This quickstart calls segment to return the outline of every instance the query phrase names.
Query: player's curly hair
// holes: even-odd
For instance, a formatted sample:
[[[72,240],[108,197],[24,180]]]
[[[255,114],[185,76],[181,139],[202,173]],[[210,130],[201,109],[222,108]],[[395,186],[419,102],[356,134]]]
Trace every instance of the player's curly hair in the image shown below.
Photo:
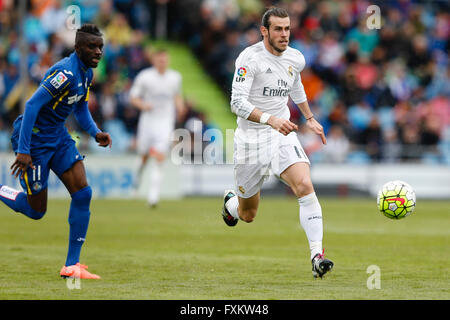
[[[277,7],[271,7],[263,14],[262,21],[262,26],[263,26],[268,29],[269,29],[270,25],[270,17],[273,16],[284,18],[289,17],[288,11],[286,9]]]

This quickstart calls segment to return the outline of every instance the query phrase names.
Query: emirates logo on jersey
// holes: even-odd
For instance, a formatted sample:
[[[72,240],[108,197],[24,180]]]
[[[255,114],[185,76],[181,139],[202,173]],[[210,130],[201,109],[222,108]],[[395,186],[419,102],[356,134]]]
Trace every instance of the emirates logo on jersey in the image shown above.
[[[263,90],[263,96],[276,97],[286,97],[289,95],[290,91],[290,89],[280,88],[276,88],[264,87]]]
[[[281,79],[279,79],[277,83],[278,84],[278,88],[264,87],[263,90],[263,96],[277,97],[277,96],[281,97],[285,97],[289,95],[290,91],[290,88],[288,88],[288,82],[285,81]]]

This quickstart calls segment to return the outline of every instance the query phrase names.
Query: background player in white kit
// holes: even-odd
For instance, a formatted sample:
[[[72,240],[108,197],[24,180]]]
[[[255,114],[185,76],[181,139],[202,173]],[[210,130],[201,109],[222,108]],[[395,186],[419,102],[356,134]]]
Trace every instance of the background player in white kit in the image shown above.
[[[247,48],[241,53],[236,61],[236,72],[232,87],[231,109],[238,117],[238,127],[235,133],[235,149],[234,153],[236,190],[227,190],[224,195],[223,218],[227,225],[234,226],[240,219],[249,223],[255,218],[260,198],[260,189],[270,168],[282,181],[288,184],[298,199],[300,210],[300,221],[309,241],[313,276],[321,277],[333,268],[333,262],[323,257],[322,241],[323,235],[322,212],[310,178],[310,163],[301,146],[294,130],[298,130],[298,126],[289,121],[290,113],[287,104],[289,95],[298,106],[305,118],[307,127],[320,136],[325,145],[326,141],[322,126],[315,120],[309,107],[300,76],[305,64],[305,59],[299,51],[289,47],[290,21],[287,11],[281,8],[271,8],[263,14],[261,30],[263,41]]]
[[[182,94],[182,77],[177,71],[168,69],[169,61],[169,57],[168,52],[163,49],[159,49],[152,55],[152,61],[153,67],[142,70],[137,76],[130,91],[130,101],[132,105],[141,111],[138,124],[137,135],[137,151],[141,155],[142,159],[140,167],[138,171],[138,185],[140,180],[140,177],[149,157],[155,159],[151,165],[150,172],[150,185],[147,199],[150,206],[155,206],[159,200],[160,188],[162,176],[162,164],[170,147],[170,138],[175,126],[176,115],[180,115],[185,111]]]

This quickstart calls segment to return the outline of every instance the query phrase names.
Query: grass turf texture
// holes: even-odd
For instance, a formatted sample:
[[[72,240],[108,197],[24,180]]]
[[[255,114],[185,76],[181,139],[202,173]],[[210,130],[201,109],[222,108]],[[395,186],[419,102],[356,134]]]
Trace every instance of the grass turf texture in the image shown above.
[[[240,221],[236,227],[227,227],[219,214],[222,202],[220,198],[189,198],[182,201],[163,201],[157,209],[149,209],[143,201],[94,200],[87,239],[80,262],[90,265],[89,270],[102,276],[102,280],[81,280],[81,290],[68,290],[65,280],[59,278],[59,269],[65,261],[68,231],[67,216],[69,200],[50,200],[47,215],[41,221],[32,221],[0,204],[0,299],[236,299],[450,299],[449,264],[449,202],[419,200],[417,209],[411,216],[399,221],[390,220],[376,210],[374,199],[347,199],[321,198],[324,215],[324,244],[327,256],[335,262],[335,269],[322,280],[312,278],[306,237],[299,224],[297,201],[293,198],[263,196],[258,215],[253,223],[247,224]],[[381,289],[369,290],[366,285],[369,276],[366,272],[369,265],[378,265],[381,271]]]

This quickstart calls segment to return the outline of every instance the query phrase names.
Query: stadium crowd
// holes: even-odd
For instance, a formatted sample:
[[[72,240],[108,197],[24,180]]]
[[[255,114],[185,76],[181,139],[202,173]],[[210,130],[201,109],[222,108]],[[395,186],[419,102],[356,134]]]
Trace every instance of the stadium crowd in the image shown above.
[[[234,63],[237,56],[244,48],[260,40],[259,31],[261,12],[270,5],[283,6],[289,10],[291,21],[291,46],[302,51],[306,60],[306,67],[302,74],[302,81],[311,106],[318,120],[323,124],[328,137],[328,145],[322,149],[320,139],[301,129],[300,138],[307,153],[316,161],[367,163],[375,161],[418,161],[450,164],[450,69],[448,58],[450,25],[448,1],[415,1],[411,0],[365,1],[344,0],[338,1],[307,0],[273,1],[204,0],[204,1],[179,1],[178,12],[171,21],[174,36],[183,31],[182,35],[192,47],[209,71],[229,94],[234,70]],[[381,10],[381,28],[372,30],[367,28],[366,22],[371,13],[367,13],[367,7],[376,4]],[[301,121],[298,109],[291,103],[292,120]],[[186,14],[194,2],[198,4],[198,14]]]
[[[31,94],[48,68],[55,62],[71,52],[74,33],[66,28],[68,6],[74,4],[81,8],[81,22],[95,22],[105,34],[104,58],[95,72],[95,83],[91,92],[89,107],[97,123],[114,137],[114,149],[119,152],[135,151],[134,141],[138,112],[128,104],[128,91],[136,74],[151,63],[149,57],[159,18],[157,13],[159,8],[167,8],[167,38],[188,43],[205,68],[223,89],[225,94],[229,94],[236,56],[246,47],[260,40],[259,27],[262,11],[272,5],[285,6],[291,14],[291,46],[300,50],[304,54],[307,65],[302,74],[302,80],[312,109],[326,130],[328,145],[322,149],[319,139],[301,127],[300,140],[313,162],[348,162],[357,163],[407,161],[450,164],[450,68],[448,60],[450,21],[447,1],[428,1],[398,0],[394,1],[312,0],[270,1],[248,0],[156,0],[152,1],[130,0],[77,0],[73,1],[31,0],[22,24],[29,51],[27,64],[29,79],[26,90]],[[10,151],[11,124],[20,111],[21,82],[19,83],[20,58],[19,13],[17,1],[0,0],[0,151]],[[373,3],[381,8],[381,29],[368,30],[366,23],[369,14],[365,11]],[[293,121],[303,122],[296,106],[290,104]],[[180,127],[191,117],[202,118],[192,107]],[[75,132],[79,129],[74,120],[67,123]],[[95,143],[90,139],[81,139],[82,143]],[[96,150],[88,144],[81,149]]]
[[[25,92],[28,97],[32,94],[50,66],[73,51],[75,28],[69,26],[76,21],[70,16],[77,13],[69,6],[78,5],[81,23],[94,23],[103,31],[105,39],[104,54],[99,66],[94,70],[95,80],[91,88],[89,100],[89,108],[99,127],[110,133],[114,141],[113,152],[131,152],[135,151],[138,110],[130,105],[128,95],[132,83],[138,72],[151,65],[151,53],[154,48],[149,40],[152,19],[151,14],[153,5],[145,1],[111,0],[101,1],[97,0],[83,1],[33,0],[28,3],[26,15],[23,19],[23,31],[28,49],[27,68],[29,77]],[[21,113],[21,99],[22,86],[19,80],[20,62],[20,48],[19,25],[15,21],[19,20],[19,7],[16,1],[0,0],[0,151],[11,151],[10,140],[13,120]],[[81,150],[92,152],[99,152],[95,142],[82,131],[72,116],[66,124],[75,139],[82,137],[79,141]],[[177,126],[184,126],[191,119],[203,118],[202,114],[194,109],[187,100],[188,112]]]

